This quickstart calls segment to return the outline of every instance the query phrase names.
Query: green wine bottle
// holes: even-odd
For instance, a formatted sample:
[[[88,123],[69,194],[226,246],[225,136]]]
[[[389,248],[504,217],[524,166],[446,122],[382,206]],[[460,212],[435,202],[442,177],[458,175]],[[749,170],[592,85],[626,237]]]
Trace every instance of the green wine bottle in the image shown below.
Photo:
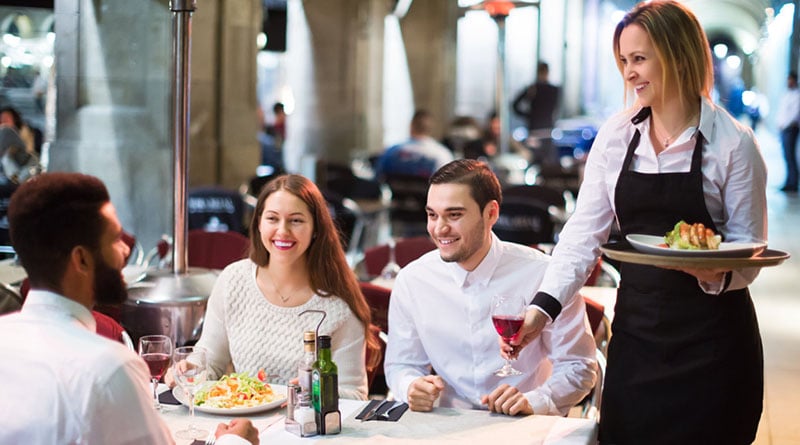
[[[338,408],[339,397],[338,392],[338,369],[331,357],[331,337],[326,335],[320,335],[317,340],[318,349],[317,358],[312,368],[312,401],[315,412],[319,434],[338,434],[341,429],[341,417]]]

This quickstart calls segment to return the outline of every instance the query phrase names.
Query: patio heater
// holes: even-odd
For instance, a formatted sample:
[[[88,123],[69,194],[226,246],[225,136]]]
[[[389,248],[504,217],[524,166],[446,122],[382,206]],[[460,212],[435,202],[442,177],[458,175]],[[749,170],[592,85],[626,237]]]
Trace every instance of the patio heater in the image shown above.
[[[506,19],[512,10],[519,6],[539,6],[539,1],[484,0],[472,6],[472,9],[485,10],[496,23],[498,28],[498,37],[497,50],[498,56],[496,72],[496,82],[495,105],[500,122],[499,153],[504,154],[509,153],[510,130],[510,113],[508,101],[508,89],[506,59]]]
[[[178,346],[197,341],[202,324],[207,300],[217,276],[212,270],[197,268],[188,269],[187,234],[187,182],[190,110],[190,82],[191,16],[196,7],[196,0],[171,0],[173,47],[172,99],[173,123],[172,129],[173,153],[173,172],[174,188],[173,192],[174,226],[172,256],[172,269],[148,269],[142,278],[129,286],[129,297],[122,311],[122,322],[136,340],[140,335],[155,334],[169,335]]]

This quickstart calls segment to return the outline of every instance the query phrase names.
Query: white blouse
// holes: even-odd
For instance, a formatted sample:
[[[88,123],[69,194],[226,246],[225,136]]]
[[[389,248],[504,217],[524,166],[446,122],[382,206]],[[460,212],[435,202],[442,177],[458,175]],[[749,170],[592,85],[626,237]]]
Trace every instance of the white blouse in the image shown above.
[[[674,144],[657,155],[649,138],[650,118],[634,126],[631,120],[640,109],[627,110],[612,117],[600,130],[588,157],[583,181],[580,188],[575,212],[565,224],[553,253],[553,259],[538,290],[556,298],[563,306],[582,286],[601,252],[599,247],[607,241],[612,225],[616,224],[615,189],[629,144],[637,128],[643,136],[633,155],[631,169],[643,173],[670,173],[690,171],[692,154],[695,146],[695,137],[703,137],[706,141],[703,147],[702,160],[703,189],[706,206],[717,228],[727,242],[766,242],[767,236],[766,185],[767,169],[752,131],[739,123],[721,108],[703,98],[699,127],[687,129]],[[714,283],[698,282],[699,286],[707,293],[718,294],[725,290],[741,289],[749,285],[756,277],[760,268],[734,270],[729,286],[723,290],[724,282]]]

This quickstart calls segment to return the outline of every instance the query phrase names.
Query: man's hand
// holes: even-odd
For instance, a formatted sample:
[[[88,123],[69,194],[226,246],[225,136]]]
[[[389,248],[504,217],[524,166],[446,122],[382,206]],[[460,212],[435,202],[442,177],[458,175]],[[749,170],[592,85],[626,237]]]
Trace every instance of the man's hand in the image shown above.
[[[501,354],[504,358],[509,359],[516,358],[521,350],[528,344],[539,336],[549,320],[547,316],[537,309],[529,309],[526,313],[523,325],[518,332],[512,339],[510,344],[505,342],[500,338],[500,344]]]
[[[408,403],[410,410],[415,411],[428,412],[432,410],[434,402],[437,400],[441,392],[444,388],[444,382],[440,376],[431,375],[418,378],[412,382],[408,389]]]
[[[238,418],[231,420],[230,424],[220,423],[215,432],[215,436],[218,438],[226,434],[233,434],[243,438],[249,441],[254,445],[259,445],[259,432],[253,425],[249,419],[243,419]]]
[[[488,395],[482,396],[481,403],[487,405],[490,412],[494,412],[509,415],[528,415],[533,414],[533,410],[529,402],[522,392],[515,387],[510,386],[507,384],[502,384]]]

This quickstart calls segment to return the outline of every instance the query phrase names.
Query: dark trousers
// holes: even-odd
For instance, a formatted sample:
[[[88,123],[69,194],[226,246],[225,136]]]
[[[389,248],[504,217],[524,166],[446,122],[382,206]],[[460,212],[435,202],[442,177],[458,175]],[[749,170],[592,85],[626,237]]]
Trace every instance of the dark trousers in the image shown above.
[[[792,189],[796,190],[798,187],[798,180],[797,143],[798,135],[800,132],[800,127],[797,125],[792,125],[781,131],[781,135],[784,158],[787,168],[786,181],[784,187],[786,189]]]

